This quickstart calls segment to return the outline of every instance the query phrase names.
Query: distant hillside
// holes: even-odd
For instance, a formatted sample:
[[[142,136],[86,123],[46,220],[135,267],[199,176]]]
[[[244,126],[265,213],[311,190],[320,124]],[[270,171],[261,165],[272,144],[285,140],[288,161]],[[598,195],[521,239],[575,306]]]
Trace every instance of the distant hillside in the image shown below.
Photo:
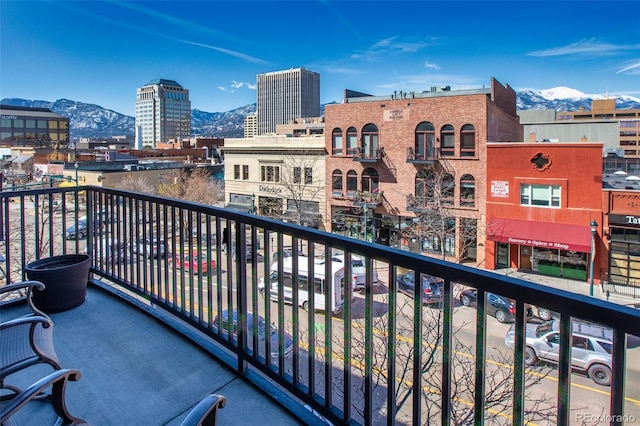
[[[72,141],[82,137],[89,138],[107,138],[112,136],[129,135],[135,135],[135,118],[106,109],[94,104],[89,104],[65,99],[61,99],[54,102],[38,100],[28,100],[17,98],[5,98],[0,101],[2,105],[48,108],[54,112],[70,119],[70,128]],[[573,89],[559,87],[541,91],[525,90],[517,93],[517,110],[544,109],[553,109],[557,111],[577,111],[581,109],[590,110],[592,99],[603,99],[604,95],[587,95]],[[242,137],[244,130],[244,119],[247,115],[257,112],[255,103],[224,112],[207,112],[196,109],[192,109],[192,134],[223,138],[228,137]],[[616,97],[616,104],[618,109],[640,109],[640,99],[629,97]],[[321,105],[321,111],[324,111],[325,105]]]

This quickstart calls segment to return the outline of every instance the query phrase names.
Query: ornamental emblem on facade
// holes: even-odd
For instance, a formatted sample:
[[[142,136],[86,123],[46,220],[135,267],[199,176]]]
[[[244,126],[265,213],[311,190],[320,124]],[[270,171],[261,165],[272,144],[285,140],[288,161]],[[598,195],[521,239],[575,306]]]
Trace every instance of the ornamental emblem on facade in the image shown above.
[[[532,165],[533,168],[539,171],[543,171],[548,169],[549,168],[551,164],[551,160],[550,160],[548,155],[544,155],[543,153],[539,152],[533,156],[530,161]]]

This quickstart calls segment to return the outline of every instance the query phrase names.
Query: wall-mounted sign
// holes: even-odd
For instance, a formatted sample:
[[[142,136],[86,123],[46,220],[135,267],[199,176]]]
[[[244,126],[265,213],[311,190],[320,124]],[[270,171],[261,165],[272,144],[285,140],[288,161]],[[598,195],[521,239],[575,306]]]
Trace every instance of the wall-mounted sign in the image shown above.
[[[509,181],[491,181],[491,196],[499,198],[509,198]]]
[[[628,225],[636,225],[640,226],[640,215],[633,215],[613,214],[608,215],[609,224]]]
[[[262,185],[259,186],[259,191],[262,192],[275,194],[279,194],[282,193],[282,188],[274,186]]]
[[[405,118],[405,115],[404,110],[400,109],[394,109],[392,110],[384,110],[384,112],[383,117],[384,121],[388,121],[401,120]]]

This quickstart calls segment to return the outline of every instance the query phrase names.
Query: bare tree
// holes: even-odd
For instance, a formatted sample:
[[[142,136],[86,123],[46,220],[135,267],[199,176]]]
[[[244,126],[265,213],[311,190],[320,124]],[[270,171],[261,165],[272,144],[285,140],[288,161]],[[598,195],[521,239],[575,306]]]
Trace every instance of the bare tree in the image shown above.
[[[260,214],[281,220],[285,218],[298,224],[308,224],[315,221],[315,217],[319,212],[319,205],[322,200],[321,194],[325,192],[324,181],[324,166],[320,160],[322,154],[316,149],[291,150],[284,158],[280,166],[278,186],[281,190],[279,197],[261,198],[259,212]]]
[[[224,199],[224,192],[223,183],[212,178],[208,170],[201,168],[194,168],[192,169],[183,169],[176,173],[174,177],[168,181],[160,184],[158,188],[158,193],[163,196],[194,202],[211,205],[215,205],[221,203]]]
[[[400,299],[396,311],[398,319],[407,317],[408,321],[397,321],[396,336],[383,332],[389,329],[388,314],[379,312],[373,315],[373,338],[371,342],[370,359],[366,360],[365,333],[364,326],[356,321],[351,327],[350,349],[351,381],[351,409],[364,419],[365,366],[371,364],[373,423],[386,423],[387,408],[386,393],[388,387],[394,387],[396,398],[396,422],[411,424],[411,407],[415,390],[419,391],[424,419],[438,419],[443,409],[441,401],[443,391],[441,354],[443,310],[436,307],[422,306],[422,329],[420,345],[415,345],[413,328],[414,302],[409,299]],[[451,425],[467,425],[473,423],[475,412],[474,402],[475,384],[475,351],[472,345],[463,342],[461,331],[470,325],[465,323],[453,329],[453,347],[450,354],[451,380]],[[488,357],[485,376],[486,390],[484,397],[485,409],[484,415],[487,424],[509,424],[511,418],[500,413],[511,413],[514,390],[514,370],[508,366],[513,365],[512,353],[497,350]],[[525,420],[530,421],[553,421],[556,411],[555,400],[543,392],[525,392]],[[534,371],[529,368],[525,373],[525,385],[529,391],[544,380],[551,370],[547,366]],[[337,399],[344,398],[344,375],[339,370],[340,360],[332,377],[332,389]],[[334,358],[345,352],[344,336],[342,330],[334,330],[333,345]],[[316,377],[323,378],[326,364],[321,344],[316,343]],[[396,377],[387,377],[387,365],[394,361],[396,368]],[[413,382],[415,367],[420,369],[421,383],[416,386]],[[415,365],[417,347],[420,351],[421,365]],[[388,349],[391,343],[394,348],[393,359]]]
[[[469,257],[471,250],[475,250],[479,230],[477,220],[472,217],[464,217],[455,205],[455,177],[446,161],[437,161],[419,171],[416,178],[415,195],[408,195],[408,205],[417,213],[417,220],[414,225],[407,230],[408,237],[417,239],[424,250],[438,254],[443,259],[452,258],[458,263]],[[475,201],[475,191],[460,187],[460,205],[473,205]]]
[[[129,191],[153,195],[157,193],[157,187],[154,187],[145,176],[135,176],[132,174],[128,174],[118,183],[117,188]]]

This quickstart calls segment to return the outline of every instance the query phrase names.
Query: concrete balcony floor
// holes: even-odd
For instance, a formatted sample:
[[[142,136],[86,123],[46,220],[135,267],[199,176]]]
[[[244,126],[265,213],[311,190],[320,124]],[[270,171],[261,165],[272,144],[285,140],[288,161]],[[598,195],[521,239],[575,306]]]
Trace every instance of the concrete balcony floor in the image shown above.
[[[278,425],[296,425],[302,423],[264,393],[238,376],[215,358],[179,334],[134,307],[98,290],[89,288],[85,302],[80,306],[67,311],[50,315],[54,323],[54,341],[57,354],[64,368],[72,368],[81,371],[81,380],[67,384],[67,400],[69,412],[93,425],[179,425],[189,411],[208,393],[218,393],[227,397],[227,406],[219,412],[218,424],[231,425],[259,424]],[[56,419],[50,404],[44,400],[28,404],[13,420],[16,425],[54,424]],[[5,382],[25,387],[53,371],[49,365],[38,365],[9,376]],[[10,307],[2,310],[0,318],[4,320],[22,314],[22,307]]]

